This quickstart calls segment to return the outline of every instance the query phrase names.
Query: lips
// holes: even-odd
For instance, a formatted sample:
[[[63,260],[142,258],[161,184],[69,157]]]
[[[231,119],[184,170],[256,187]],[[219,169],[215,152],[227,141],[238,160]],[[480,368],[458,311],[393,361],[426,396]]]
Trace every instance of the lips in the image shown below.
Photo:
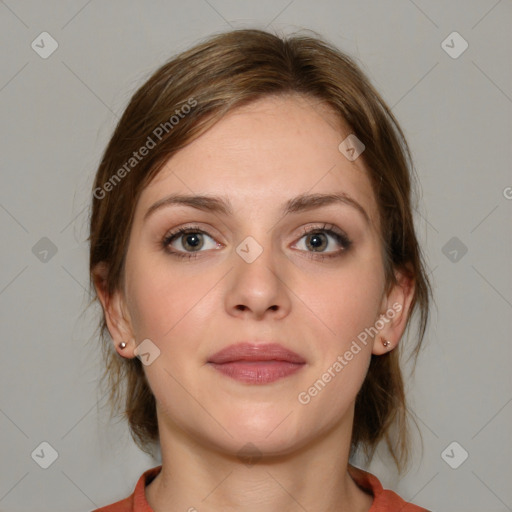
[[[301,356],[277,343],[265,344],[242,342],[225,348],[211,356],[208,362],[217,364],[221,364],[238,361],[281,361],[298,364],[303,364],[306,362]]]
[[[303,368],[306,362],[301,356],[279,344],[258,343],[242,342],[225,348],[210,357],[208,364],[226,376],[239,381],[251,384],[267,384],[291,375]]]

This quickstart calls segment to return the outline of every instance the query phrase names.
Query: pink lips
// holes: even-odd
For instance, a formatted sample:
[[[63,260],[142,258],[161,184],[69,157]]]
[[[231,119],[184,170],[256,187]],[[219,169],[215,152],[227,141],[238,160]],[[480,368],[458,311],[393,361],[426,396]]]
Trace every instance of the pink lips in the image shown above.
[[[266,384],[287,376],[291,375],[303,367],[306,362],[302,357],[278,344],[262,344],[244,342],[229,346],[210,357],[208,363],[223,374],[239,381],[255,384]]]

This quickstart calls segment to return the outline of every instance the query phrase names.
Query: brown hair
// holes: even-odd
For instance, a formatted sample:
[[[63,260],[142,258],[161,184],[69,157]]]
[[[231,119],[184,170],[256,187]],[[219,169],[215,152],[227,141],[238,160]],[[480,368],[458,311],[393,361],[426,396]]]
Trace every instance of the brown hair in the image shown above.
[[[243,29],[215,35],[177,56],[159,68],[135,93],[124,112],[104,153],[95,177],[90,224],[90,273],[93,286],[96,266],[101,263],[109,267],[105,287],[109,294],[123,289],[123,268],[135,207],[141,192],[172,155],[203,133],[229,111],[267,95],[300,94],[329,106],[365,146],[364,162],[378,202],[386,283],[391,287],[395,282],[394,268],[404,270],[415,280],[415,292],[407,325],[408,330],[413,311],[419,310],[420,315],[416,340],[411,355],[416,360],[427,326],[431,290],[414,228],[411,201],[411,178],[414,171],[410,152],[403,133],[390,109],[353,60],[319,37],[300,35],[281,37],[264,31]],[[356,400],[351,446],[351,456],[361,447],[369,461],[372,457],[379,442],[384,439],[400,473],[408,463],[410,442],[407,421],[407,410],[400,360],[403,351],[401,342],[398,348],[380,356],[372,356],[368,373]],[[139,358],[120,358],[111,343],[104,313],[99,329],[106,366],[101,382],[107,377],[111,411],[119,409],[123,400],[132,438],[143,451],[151,454],[151,446],[159,440],[155,398],[148,384]],[[144,146],[149,149],[144,157],[135,159],[134,153]]]

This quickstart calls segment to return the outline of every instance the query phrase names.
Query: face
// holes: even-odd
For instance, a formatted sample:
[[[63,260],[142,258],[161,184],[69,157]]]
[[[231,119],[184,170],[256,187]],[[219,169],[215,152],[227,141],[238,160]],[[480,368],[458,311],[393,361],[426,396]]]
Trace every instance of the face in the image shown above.
[[[126,332],[137,345],[148,338],[158,356],[143,368],[157,402],[160,432],[180,431],[209,446],[235,453],[249,441],[267,453],[283,454],[313,441],[325,432],[350,424],[355,398],[365,377],[372,352],[381,353],[371,335],[363,344],[361,333],[374,326],[391,305],[386,297],[376,201],[361,158],[350,162],[337,147],[350,133],[325,106],[299,96],[273,98],[267,97],[230,113],[207,132],[172,157],[142,193],[135,212],[126,259],[124,290],[121,300]],[[217,352],[239,342],[278,344],[300,356],[303,364],[267,362],[260,364],[246,361],[231,365],[229,372],[210,362]],[[178,204],[164,200],[175,194],[214,197],[224,202],[224,208],[211,209],[212,203]],[[311,195],[338,195],[344,200],[308,202],[307,198]],[[389,320],[380,334],[393,327]]]

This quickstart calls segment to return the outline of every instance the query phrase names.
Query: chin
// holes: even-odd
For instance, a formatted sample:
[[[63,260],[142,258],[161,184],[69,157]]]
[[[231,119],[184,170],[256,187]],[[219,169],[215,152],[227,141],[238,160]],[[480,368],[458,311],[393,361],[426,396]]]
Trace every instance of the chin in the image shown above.
[[[297,449],[307,441],[301,437],[305,434],[303,424],[302,429],[297,428],[296,421],[296,413],[291,409],[283,413],[283,408],[278,412],[274,411],[265,413],[252,412],[252,414],[235,413],[232,417],[226,419],[227,430],[230,434],[223,435],[222,439],[212,440],[221,449],[236,454],[240,451],[249,451],[253,450],[258,453],[268,455],[283,455]]]
[[[263,457],[278,457],[286,455],[295,451],[300,448],[303,444],[287,435],[283,436],[268,436],[262,433],[259,435],[256,433],[252,435],[246,432],[234,433],[232,438],[220,441],[216,446],[220,451],[230,456],[235,456],[242,462],[246,463],[246,459],[251,460],[261,459]]]

